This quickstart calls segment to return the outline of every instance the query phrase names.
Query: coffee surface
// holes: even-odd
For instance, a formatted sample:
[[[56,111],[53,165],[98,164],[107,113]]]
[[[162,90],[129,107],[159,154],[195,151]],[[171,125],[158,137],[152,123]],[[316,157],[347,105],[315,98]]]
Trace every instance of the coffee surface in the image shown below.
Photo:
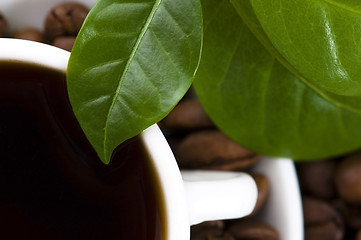
[[[64,74],[40,67],[8,62],[0,62],[0,215],[0,234],[2,239],[51,239],[82,240],[102,239],[163,240],[164,230],[162,223],[164,212],[156,177],[140,140],[136,137],[124,143],[115,150],[110,165],[103,164],[87,140],[72,112],[68,99]]]

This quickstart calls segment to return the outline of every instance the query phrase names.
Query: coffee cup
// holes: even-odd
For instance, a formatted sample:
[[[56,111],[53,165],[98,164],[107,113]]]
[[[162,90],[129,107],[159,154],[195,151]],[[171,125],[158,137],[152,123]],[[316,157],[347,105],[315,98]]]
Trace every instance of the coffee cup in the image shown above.
[[[251,213],[255,205],[257,197],[257,187],[252,177],[245,173],[214,171],[186,171],[181,174],[169,145],[156,123],[139,134],[140,141],[143,145],[152,169],[152,178],[147,180],[158,184],[157,201],[162,203],[155,203],[159,205],[159,213],[162,237],[157,239],[158,232],[154,239],[183,240],[189,239],[189,229],[190,225],[209,220],[239,218]],[[23,72],[23,69],[32,68],[40,68],[45,71],[52,70],[65,74],[69,56],[69,52],[44,44],[25,40],[11,39],[0,39],[0,64],[19,64],[16,72]],[[64,160],[68,163],[56,163],[64,167],[78,173],[77,180],[73,180],[74,176],[69,177],[74,184],[87,194],[94,194],[92,190],[86,190],[91,188],[94,182],[94,189],[99,192],[109,192],[108,187],[89,177],[82,181],[82,175],[87,176],[92,174],[82,169],[78,162],[73,163],[68,160]],[[46,88],[46,82],[33,84],[42,84],[41,88]],[[49,110],[53,111],[50,103]],[[41,121],[41,125],[48,124]],[[51,133],[51,138],[56,134]],[[66,175],[69,171],[64,170]],[[20,85],[19,89],[24,88]],[[148,235],[145,239],[149,239]]]

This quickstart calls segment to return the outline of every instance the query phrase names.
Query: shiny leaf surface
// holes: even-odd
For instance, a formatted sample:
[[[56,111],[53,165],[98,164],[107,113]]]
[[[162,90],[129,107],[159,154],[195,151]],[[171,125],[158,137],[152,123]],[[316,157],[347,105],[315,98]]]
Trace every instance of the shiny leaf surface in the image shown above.
[[[100,0],[92,9],[88,16],[76,41],[69,62],[67,80],[69,96],[75,114],[87,137],[104,163],[109,163],[112,152],[121,142],[138,134],[143,130],[163,118],[174,106],[189,88],[199,61],[202,38],[202,27],[201,8],[199,0],[141,0],[137,1],[113,0]]]
[[[361,62],[361,13],[361,3],[356,0],[343,1],[337,0],[277,0],[273,1],[255,0],[232,0],[240,15],[250,23],[252,31],[265,33],[255,35],[262,38],[261,43],[265,43],[264,39],[268,38],[268,48],[272,45],[284,60],[285,66],[295,74],[301,76],[308,84],[313,86],[322,92],[328,92],[343,96],[361,96],[361,70],[359,66]]]
[[[202,4],[204,19],[204,42],[202,59],[194,83],[196,91],[205,109],[220,129],[240,144],[252,150],[265,155],[287,157],[298,159],[314,159],[337,155],[360,147],[361,137],[361,109],[358,97],[342,96],[331,93],[319,86],[315,87],[308,83],[295,69],[272,44],[266,33],[257,22],[257,18],[244,1],[232,1],[238,11],[245,11],[247,15],[242,15],[245,22],[241,19],[229,1],[203,0]],[[242,2],[239,6],[234,2]],[[274,1],[262,1],[270,3]]]

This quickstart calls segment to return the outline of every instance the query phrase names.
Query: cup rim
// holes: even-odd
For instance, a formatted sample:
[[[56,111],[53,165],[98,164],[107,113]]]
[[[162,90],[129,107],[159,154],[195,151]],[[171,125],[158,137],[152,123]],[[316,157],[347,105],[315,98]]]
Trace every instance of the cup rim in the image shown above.
[[[158,185],[160,186],[161,196],[164,208],[162,213],[164,218],[162,224],[164,228],[163,232],[165,240],[182,240],[189,239],[190,235],[190,227],[184,188],[181,174],[172,151],[165,137],[158,126],[154,124],[139,134],[147,152],[149,154],[154,172],[157,177]],[[0,61],[4,60],[9,61],[19,62],[42,66],[42,67],[59,71],[65,74],[70,56],[70,52],[53,46],[42,43],[27,40],[4,38],[0,38]]]
[[[19,62],[26,62],[44,67],[53,69],[64,73],[66,72],[68,60],[70,56],[70,52],[47,44],[26,40],[21,39],[5,38],[0,38],[0,60],[14,61]],[[48,56],[58,55],[56,59]]]
[[[159,184],[161,185],[164,206],[165,222],[164,221],[166,231],[164,240],[181,240],[190,239],[190,222],[188,212],[188,207],[186,199],[186,195],[182,176],[173,153],[165,137],[156,123],[142,132],[140,135],[146,149],[152,160],[157,159],[157,161],[152,161],[156,173],[158,177]]]

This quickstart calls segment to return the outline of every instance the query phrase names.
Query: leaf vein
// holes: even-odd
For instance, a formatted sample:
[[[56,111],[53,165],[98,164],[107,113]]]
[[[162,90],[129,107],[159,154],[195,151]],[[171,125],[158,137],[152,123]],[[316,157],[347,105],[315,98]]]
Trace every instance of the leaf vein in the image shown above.
[[[268,126],[267,121],[267,112],[268,114],[267,107],[267,97],[269,96],[268,92],[270,84],[271,77],[273,72],[276,60],[277,59],[273,58],[272,59],[270,63],[271,64],[269,70],[267,74],[264,78],[263,85],[263,92],[261,96],[262,96],[261,103],[264,110],[263,113],[263,119],[262,117],[263,123],[260,127],[260,133],[265,136],[265,140],[270,144],[271,142],[269,138],[270,135],[266,133],[266,126]]]
[[[182,73],[178,67],[177,66],[177,65],[174,60],[168,52],[164,47],[156,33],[154,31],[150,31],[154,37],[158,44],[161,50],[165,53],[165,57],[170,60],[170,62],[174,68],[179,74],[180,75],[182,75]]]
[[[156,0],[152,9],[149,14],[145,23],[139,35],[133,48],[131,53],[124,70],[121,76],[118,86],[114,95],[113,100],[108,112],[105,124],[104,131],[104,140],[103,144],[104,154],[104,160],[107,156],[106,147],[108,122],[113,109],[117,98],[118,98],[120,91],[120,89],[125,78],[125,76],[136,53],[141,43],[141,42],[147,31],[149,26],[150,25],[159,6],[163,0]]]
[[[161,96],[159,88],[157,88],[157,87],[153,81],[147,81],[148,85],[149,83],[157,93],[157,94],[154,95],[154,97],[158,97],[159,99],[160,94]],[[147,75],[147,71],[144,68],[143,63],[142,65],[139,61],[135,60],[136,65],[137,63],[138,68],[145,76]]]
[[[118,64],[122,63],[124,59],[112,59],[114,60],[110,60],[102,62],[98,62],[93,65],[91,65],[84,69],[84,74],[95,74],[92,72],[99,72],[99,69],[102,68],[107,68],[107,66],[112,66],[110,65]]]
[[[216,9],[214,14],[209,18],[204,18],[208,21],[206,22],[204,22],[204,29],[206,30],[208,27],[216,18],[222,9],[223,5],[225,5],[227,2],[227,0],[222,0],[218,2],[219,4],[218,6],[214,6],[215,10]]]
[[[302,113],[302,109],[304,109],[300,106],[304,105],[305,100],[306,96],[306,86],[301,88],[300,89],[301,92],[299,92],[297,98],[295,95],[295,101],[297,101],[298,106],[295,107],[295,114],[294,112],[295,118],[295,127],[297,132],[298,133],[293,135],[294,139],[297,140],[301,141],[301,136],[303,136],[302,132],[304,129],[301,125],[302,121],[301,118],[304,117]]]
[[[232,49],[232,54],[230,55],[228,63],[226,64],[226,68],[228,69],[224,69],[224,74],[222,77],[222,81],[221,81],[217,84],[217,88],[220,88],[227,79],[227,76],[230,71],[230,69],[232,65],[232,63],[237,57],[236,55],[238,50],[240,47],[242,48],[243,46],[240,46],[241,38],[241,34],[237,34],[235,37],[237,37],[236,42],[234,46],[234,49]],[[243,25],[242,27],[239,31],[239,33],[243,32],[242,31]]]
[[[361,11],[358,11],[349,7],[348,7],[343,4],[337,3],[331,0],[320,0],[323,2],[334,7],[337,7],[344,10],[354,14],[361,15]]]
[[[164,4],[163,9],[166,11],[164,11],[175,24],[180,31],[185,34],[187,34],[185,30],[183,29],[179,23],[175,18],[169,11],[167,7]]]

